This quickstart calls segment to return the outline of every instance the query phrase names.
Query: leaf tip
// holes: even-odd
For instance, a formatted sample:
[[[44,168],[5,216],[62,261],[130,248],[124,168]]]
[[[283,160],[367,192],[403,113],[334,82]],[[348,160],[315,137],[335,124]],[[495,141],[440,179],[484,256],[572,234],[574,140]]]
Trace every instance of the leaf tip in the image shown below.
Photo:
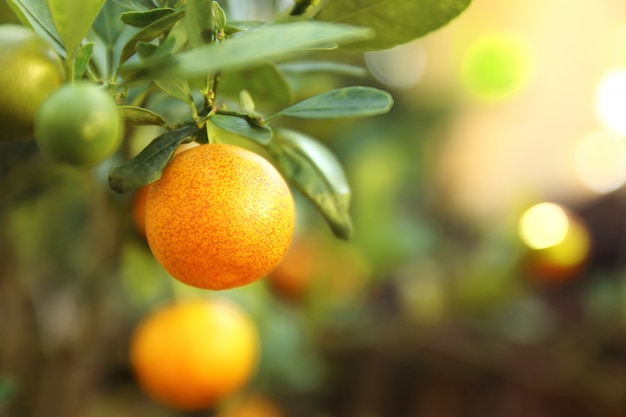
[[[354,229],[353,224],[349,216],[348,218],[343,219],[343,223],[329,222],[329,224],[334,236],[339,239],[347,241],[351,240],[354,234]]]
[[[119,175],[118,170],[119,167],[114,167],[109,170],[108,179],[108,184],[110,188],[114,191],[119,194],[123,194],[127,192],[131,191],[124,186],[123,178]]]

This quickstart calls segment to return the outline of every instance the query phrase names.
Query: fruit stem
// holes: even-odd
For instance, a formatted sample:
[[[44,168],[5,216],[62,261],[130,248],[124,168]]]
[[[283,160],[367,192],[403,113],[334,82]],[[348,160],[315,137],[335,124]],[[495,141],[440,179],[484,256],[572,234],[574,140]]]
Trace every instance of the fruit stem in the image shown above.
[[[221,74],[220,70],[214,74],[208,74],[205,81],[205,85],[202,91],[202,95],[204,98],[204,102],[205,108],[209,109],[213,108],[215,104],[217,88],[220,80]]]
[[[213,144],[217,143],[216,136],[213,132],[214,127],[212,123],[206,123],[204,132],[205,132],[207,139],[208,144]]]
[[[67,55],[66,62],[66,67],[67,79],[69,83],[73,84],[75,81],[75,61],[73,53]]]
[[[199,117],[197,108],[194,102],[191,102],[190,105],[192,116],[193,120],[197,120]]]
[[[266,117],[258,124],[262,126],[266,125],[272,120],[276,118],[281,116],[281,113],[279,112],[272,115]]]

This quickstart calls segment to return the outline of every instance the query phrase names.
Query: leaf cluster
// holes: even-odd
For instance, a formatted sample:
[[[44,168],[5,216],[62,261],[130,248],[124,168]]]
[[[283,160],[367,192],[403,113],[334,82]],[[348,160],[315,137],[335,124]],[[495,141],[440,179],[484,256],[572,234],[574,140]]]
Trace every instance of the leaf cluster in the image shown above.
[[[294,103],[286,72],[295,71],[306,76],[323,70],[340,76],[362,74],[361,68],[335,62],[310,59],[317,52],[333,50],[341,47],[365,50],[389,48],[419,37],[444,25],[467,7],[471,0],[374,0],[330,1],[296,0],[288,13],[278,13],[273,21],[230,21],[223,8],[236,7],[236,1],[194,0],[7,0],[24,25],[30,26],[65,59],[69,80],[87,78],[106,87],[116,99],[122,116],[128,124],[161,126],[165,131],[135,156],[110,171],[109,184],[114,191],[124,193],[158,180],[179,144],[192,141],[203,143],[219,140],[213,132],[219,129],[237,134],[265,148],[283,175],[318,207],[338,237],[348,238],[352,232],[349,211],[350,190],[340,164],[327,147],[302,133],[277,127],[275,121],[280,118],[317,119],[366,117],[385,113],[392,107],[393,99],[389,93],[372,87],[352,86],[331,90]],[[187,106],[188,115],[173,121],[150,102],[157,96]],[[257,111],[255,102],[269,102],[275,109],[264,115]]]

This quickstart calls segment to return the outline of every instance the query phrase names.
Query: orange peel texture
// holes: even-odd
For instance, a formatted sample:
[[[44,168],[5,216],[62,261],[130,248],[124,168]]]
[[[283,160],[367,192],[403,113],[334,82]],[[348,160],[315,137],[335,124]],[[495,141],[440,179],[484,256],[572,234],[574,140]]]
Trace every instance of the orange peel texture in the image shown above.
[[[198,288],[220,290],[238,287],[251,283],[267,275],[283,258],[292,240],[295,222],[295,209],[291,191],[283,178],[270,162],[254,152],[229,144],[207,144],[190,149],[175,156],[163,173],[162,178],[151,185],[146,202],[145,225],[146,237],[151,250],[157,260],[175,279]]]

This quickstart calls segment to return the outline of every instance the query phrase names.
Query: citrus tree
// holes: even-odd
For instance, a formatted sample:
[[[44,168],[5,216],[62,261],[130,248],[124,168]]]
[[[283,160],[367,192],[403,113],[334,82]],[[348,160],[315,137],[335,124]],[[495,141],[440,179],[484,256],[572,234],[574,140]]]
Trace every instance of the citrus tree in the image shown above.
[[[338,237],[348,238],[352,232],[349,211],[350,190],[335,158],[313,138],[281,127],[279,119],[326,119],[364,117],[388,112],[392,105],[392,97],[384,91],[365,86],[352,86],[331,90],[293,102],[299,94],[289,82],[289,75],[302,75],[315,82],[315,73],[327,72],[346,77],[360,73],[361,69],[342,63],[332,51],[346,47],[361,51],[390,48],[422,36],[444,25],[467,7],[470,0],[370,2],[296,1],[286,10],[277,11],[275,19],[268,21],[240,21],[229,19],[225,10],[237,8],[237,1],[221,2],[206,0],[179,1],[133,0],[113,1],[95,0],[76,2],[61,1],[11,0],[9,4],[24,25],[32,27],[63,59],[69,84],[83,78],[100,86],[116,100],[121,117],[128,125],[158,125],[166,130],[133,158],[111,169],[109,179],[110,187],[121,194],[158,180],[178,145],[187,142],[212,143],[219,140],[218,130],[235,133],[263,147],[270,155],[284,177],[304,193],[321,211]],[[176,107],[175,102],[185,103],[188,110],[169,115],[166,106]],[[257,102],[265,104],[262,111]]]
[[[0,61],[7,70],[0,77],[0,90],[6,99],[0,105],[0,140],[15,145],[34,138],[36,150],[63,169],[53,179],[75,179],[71,170],[104,176],[107,189],[117,197],[141,192],[142,205],[135,217],[155,258],[171,276],[195,288],[218,290],[242,287],[269,274],[283,259],[291,243],[297,219],[292,189],[322,215],[336,239],[349,240],[354,233],[350,207],[352,191],[339,158],[324,142],[306,130],[314,122],[317,127],[342,118],[357,125],[364,118],[388,113],[394,104],[392,94],[372,86],[363,67],[350,58],[368,51],[389,49],[421,37],[453,20],[468,6],[471,0],[385,0],[261,2],[265,13],[245,16],[241,0],[6,0],[18,21],[0,28]],[[150,395],[173,407],[195,409],[210,405],[251,378],[258,343],[254,331],[245,329],[246,337],[231,336],[220,308],[194,305],[192,314],[162,313],[160,323],[138,329],[130,357],[141,384]],[[194,394],[162,376],[178,366],[172,355],[193,359],[188,347],[198,342],[197,359],[215,366],[217,353],[209,358],[202,355],[230,337],[250,341],[249,364],[224,392],[215,389],[215,374],[196,373],[192,363],[179,379],[209,381]],[[100,268],[103,261],[122,257],[118,239],[97,254],[75,242],[71,249],[92,260],[88,268],[91,276],[107,273]],[[115,214],[103,209],[103,194],[96,194],[94,219],[114,223]],[[236,350],[221,349],[218,364],[237,363]],[[210,338],[197,338],[197,325],[222,332]],[[34,78],[25,68],[41,61],[45,76]],[[93,197],[90,182],[76,184],[86,201]],[[95,241],[116,230],[106,226],[91,231]],[[149,127],[152,136],[138,145],[136,132]],[[52,241],[57,237],[52,232],[40,239],[27,234],[25,241]],[[81,219],[74,212],[57,221]],[[8,387],[0,382],[0,403]],[[69,265],[74,253],[61,256]],[[335,290],[337,299],[344,297],[341,288]],[[170,337],[173,328],[182,332]],[[197,145],[181,151],[188,144]]]

